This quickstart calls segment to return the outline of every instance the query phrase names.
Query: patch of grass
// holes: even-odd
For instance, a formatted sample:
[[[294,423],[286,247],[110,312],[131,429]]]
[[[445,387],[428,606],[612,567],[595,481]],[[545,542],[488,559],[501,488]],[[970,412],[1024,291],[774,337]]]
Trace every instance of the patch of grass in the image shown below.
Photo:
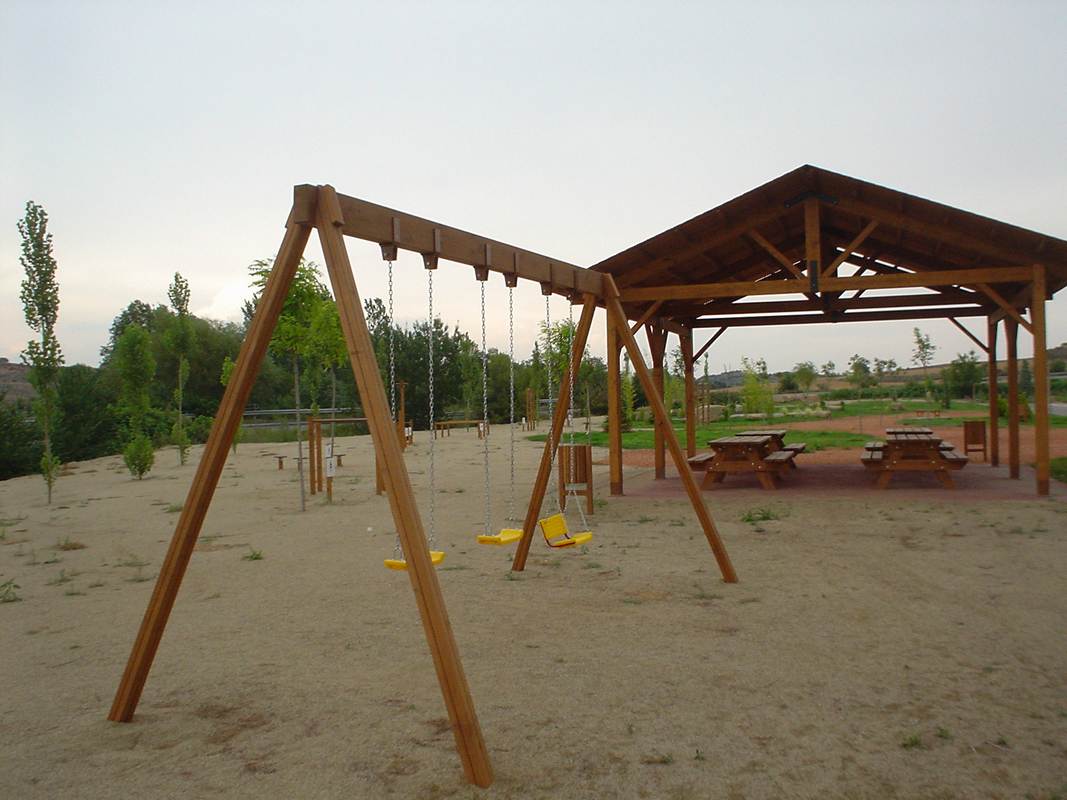
[[[1067,483],[1067,457],[1052,458],[1050,463],[1051,469],[1051,476],[1056,480]]]
[[[904,749],[914,749],[921,748],[923,745],[920,734],[910,734],[903,739],[900,746]]]
[[[744,522],[752,524],[758,522],[780,519],[780,515],[772,509],[764,507],[750,509],[744,512],[740,519]]]
[[[1006,748],[1010,747],[1008,741],[1002,736],[996,739],[994,743],[995,744],[1000,747]]]
[[[13,579],[0,583],[0,603],[7,603],[18,602],[23,599],[17,595],[17,590],[22,587],[14,583]]]
[[[139,566],[135,575],[124,579],[128,582],[144,582],[152,580],[155,576],[153,575],[144,575],[140,566]]]
[[[623,604],[634,605],[641,605],[643,601],[639,598],[633,597],[627,597],[622,600]]]
[[[85,595],[85,592],[74,588],[70,588],[64,592],[65,596],[81,596]]]
[[[654,517],[646,515],[642,515],[636,519],[636,524],[644,524],[649,523],[654,521]]]
[[[117,566],[124,567],[129,567],[140,568],[149,564],[149,562],[143,560],[139,557],[135,555],[131,555],[131,556],[117,562]]]
[[[67,536],[62,542],[57,542],[55,550],[66,551],[70,551],[84,549],[88,546],[83,543],[78,541],[72,540]]]
[[[92,582],[88,584],[88,588],[97,588],[105,586],[105,582],[101,580],[97,580]]]
[[[182,511],[184,504],[168,504],[165,509],[165,513],[177,513]]]
[[[58,576],[52,580],[47,582],[47,585],[61,585],[69,582],[72,580],[75,573],[68,575],[65,570],[60,570]]]
[[[697,749],[694,756],[694,760],[699,761],[705,761],[706,757],[700,749]]]
[[[257,550],[249,546],[249,550],[250,552],[242,556],[242,560],[251,561],[256,561],[263,560],[264,556],[262,550]]]
[[[583,569],[601,569],[602,565],[599,563],[594,561],[590,561],[583,564]]]
[[[510,571],[505,574],[504,579],[508,581],[520,581],[524,579],[515,573]]]
[[[951,740],[953,736],[950,730],[944,727],[938,727],[935,734],[938,738],[946,741]]]

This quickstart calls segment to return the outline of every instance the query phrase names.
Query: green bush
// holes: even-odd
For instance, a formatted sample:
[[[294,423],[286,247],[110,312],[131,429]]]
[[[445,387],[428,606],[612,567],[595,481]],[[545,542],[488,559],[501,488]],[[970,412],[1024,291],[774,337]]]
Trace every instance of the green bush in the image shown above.
[[[195,418],[186,424],[185,431],[187,435],[192,443],[201,444],[206,443],[208,437],[213,423],[213,417],[200,415]]]
[[[131,474],[139,480],[152,468],[154,461],[154,448],[151,440],[143,434],[139,434],[128,443],[124,451],[124,461]]]

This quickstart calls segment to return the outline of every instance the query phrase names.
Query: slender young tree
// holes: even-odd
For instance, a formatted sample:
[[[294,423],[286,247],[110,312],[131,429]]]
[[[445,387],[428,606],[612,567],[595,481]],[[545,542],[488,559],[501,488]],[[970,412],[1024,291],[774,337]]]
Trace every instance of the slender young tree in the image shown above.
[[[306,507],[301,430],[300,361],[307,356],[310,340],[308,332],[315,309],[324,300],[330,297],[328,289],[322,282],[318,266],[314,263],[301,259],[269,345],[271,350],[290,359],[293,372],[293,389],[296,412],[297,440],[298,453],[297,457],[302,512]],[[246,308],[246,317],[254,309],[269,277],[273,264],[273,259],[254,261],[249,268],[252,284],[256,291],[255,299]]]
[[[176,418],[172,433],[173,440],[178,449],[179,465],[185,465],[189,448],[189,440],[184,430],[183,409],[184,388],[189,376],[189,362],[188,358],[192,337],[192,330],[188,311],[190,292],[188,282],[176,271],[172,284],[168,287],[168,296],[175,314],[174,322],[167,338],[172,349],[176,355],[178,364],[174,397],[176,405]]]
[[[230,356],[226,354],[221,369],[220,382],[223,387],[228,386],[236,363],[232,360]],[[235,455],[237,451],[237,446],[241,433],[241,427],[239,423],[232,442],[232,451]]]
[[[125,463],[132,474],[140,480],[151,468],[154,462],[153,444],[144,427],[150,408],[149,387],[155,375],[155,360],[151,351],[151,336],[146,329],[138,325],[129,325],[119,338],[116,344],[114,355],[121,382],[121,402],[128,419],[129,440],[124,450]]]
[[[59,460],[52,452],[53,427],[57,416],[59,367],[64,363],[55,328],[59,306],[59,293],[55,275],[57,265],[53,253],[51,233],[47,230],[48,218],[44,208],[31,201],[26,204],[25,216],[17,225],[22,240],[20,261],[27,274],[20,287],[20,296],[28,326],[39,335],[37,339],[29,341],[22,355],[23,362],[30,367],[29,380],[38,394],[33,406],[35,416],[43,436],[43,453],[40,463],[41,471],[47,487],[47,502],[51,504],[53,488],[58,476]]]

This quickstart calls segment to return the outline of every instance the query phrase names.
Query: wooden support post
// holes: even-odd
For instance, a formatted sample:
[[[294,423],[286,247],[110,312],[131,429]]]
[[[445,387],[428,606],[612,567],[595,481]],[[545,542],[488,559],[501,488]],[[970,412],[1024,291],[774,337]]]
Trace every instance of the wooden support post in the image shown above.
[[[314,417],[309,415],[306,421],[306,434],[308,457],[309,493],[314,496],[318,490],[317,471],[318,459],[316,453],[316,447],[317,445],[315,433]]]
[[[696,415],[693,343],[693,336],[692,329],[687,329],[680,337],[680,347],[684,364],[686,436],[687,438],[686,451],[688,457],[693,457],[696,453]]]
[[[1037,495],[1046,496],[1050,493],[1049,384],[1046,334],[1046,313],[1047,281],[1046,270],[1043,265],[1035,265],[1030,313],[1033,339],[1034,420],[1036,485]]]
[[[805,259],[809,282],[810,292],[816,294],[820,291],[820,278],[822,251],[819,200],[813,196],[804,200],[805,246]]]
[[[565,370],[560,382],[558,398],[523,524],[523,535],[518,544],[511,569],[519,572],[524,569],[543,501],[551,475],[552,462],[561,437],[567,413],[571,374],[578,375],[593,317],[597,304],[596,296],[587,293],[581,315],[575,331],[571,354],[573,369]]]
[[[1019,400],[1017,341],[1018,323],[1014,318],[1005,317],[1005,336],[1006,342],[1008,379],[1007,383],[1008,399],[1008,418],[1009,476],[1013,479],[1020,479]]]
[[[651,352],[653,385],[661,401],[664,395],[664,359],[668,334],[666,330],[657,324],[651,322],[645,326],[649,347]],[[655,426],[654,433],[654,460],[655,468],[654,475],[657,480],[665,479],[665,450],[664,435],[659,426]]]
[[[363,402],[375,450],[380,453],[388,499],[407,565],[407,569],[434,663],[461,761],[468,781],[482,787],[490,786],[493,774],[435,570],[431,564],[428,546],[401,450],[395,434],[385,390],[341,231],[343,220],[336,195],[331,186],[320,187],[317,215],[317,226],[360,396]]]
[[[310,234],[309,220],[295,203],[274,266],[265,286],[221,402],[169,546],[108,716],[114,722],[128,722],[133,717],[179,589],[257,374]]]
[[[622,420],[620,365],[620,349],[618,336],[609,318],[607,322],[608,414],[609,472],[610,492],[612,496],[623,495],[622,452],[621,426]]]
[[[991,466],[995,467],[999,466],[999,382],[997,366],[997,339],[998,323],[990,316],[987,323],[987,360],[988,368],[987,372],[988,388],[989,420],[989,449]]]
[[[323,430],[322,421],[321,417],[315,417],[315,424],[316,445],[315,456],[317,459],[316,473],[318,481],[318,489],[320,493],[324,490],[324,453]]]
[[[619,298],[618,290],[610,274],[604,274],[605,306],[625,346],[629,352],[635,370],[649,399],[656,425],[664,430],[666,440],[681,480],[718,564],[724,581],[730,583],[737,582],[737,576],[691,471],[672,427],[661,397],[656,396],[654,384],[635,340],[629,329],[627,319]]]

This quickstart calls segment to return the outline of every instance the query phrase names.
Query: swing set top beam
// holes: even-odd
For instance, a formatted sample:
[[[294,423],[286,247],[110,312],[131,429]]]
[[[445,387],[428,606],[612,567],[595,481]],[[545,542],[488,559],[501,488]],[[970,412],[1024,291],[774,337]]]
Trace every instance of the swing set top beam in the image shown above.
[[[472,266],[477,271],[500,272],[512,286],[518,277],[540,283],[543,292],[575,298],[583,294],[591,294],[600,299],[604,298],[603,274],[534,252],[356,198],[339,194],[337,196],[344,222],[342,228],[343,235],[377,243],[385,248],[393,247],[422,254],[427,267],[441,259]],[[292,222],[313,224],[318,187],[311,185],[297,185],[294,190],[294,216]]]

